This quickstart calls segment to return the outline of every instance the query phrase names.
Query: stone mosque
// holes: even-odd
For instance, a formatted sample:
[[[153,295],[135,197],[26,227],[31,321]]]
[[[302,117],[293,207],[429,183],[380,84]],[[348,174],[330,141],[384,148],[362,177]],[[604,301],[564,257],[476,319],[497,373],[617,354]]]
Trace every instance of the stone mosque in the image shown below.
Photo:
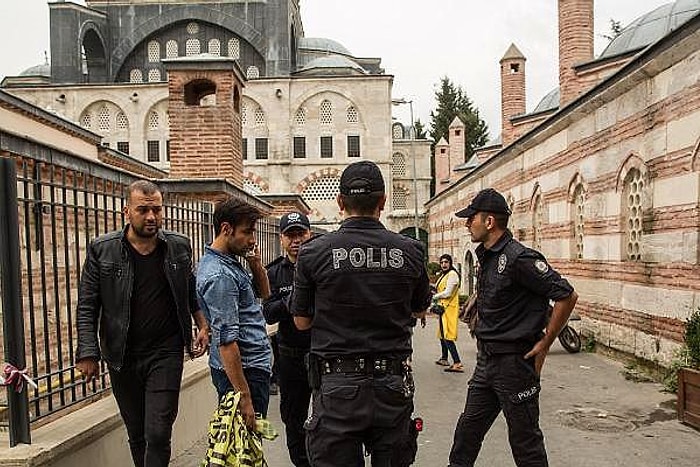
[[[500,137],[481,149],[465,164],[461,158],[464,143],[458,120],[449,129],[449,142],[443,139],[436,144],[436,195],[428,201],[430,259],[450,252],[463,269],[463,292],[474,292],[476,255],[463,220],[453,217],[479,190],[492,186],[504,194],[513,211],[509,227],[517,239],[545,254],[554,267],[570,279],[580,295],[576,310],[582,317],[583,332],[609,348],[662,364],[668,364],[683,341],[684,322],[690,313],[700,305],[700,0],[676,0],[641,16],[625,28],[597,58],[593,54],[593,0],[558,0],[559,58],[559,86],[542,99],[532,112],[525,112],[526,56],[513,44],[501,59],[502,132]]]
[[[298,0],[86,0],[86,6],[60,0],[50,4],[50,63],[35,66],[1,82],[3,89],[100,135],[104,145],[116,150],[123,158],[132,158],[166,172],[171,170],[171,124],[168,109],[168,62],[183,59],[201,60],[203,68],[207,60],[232,59],[245,79],[240,106],[241,142],[236,151],[243,158],[242,188],[273,204],[295,195],[307,207],[313,224],[330,228],[341,219],[335,202],[341,170],[354,160],[369,159],[378,163],[391,189],[383,221],[394,230],[413,235],[417,219],[421,238],[427,240],[424,204],[429,197],[430,175],[430,142],[412,139],[410,125],[392,121],[392,76],[381,67],[381,58],[354,57],[346,47],[331,39],[305,37]],[[213,173],[189,174],[209,178]]]
[[[514,212],[509,226],[516,238],[544,253],[553,266],[572,281],[580,296],[576,310],[581,316],[582,332],[608,348],[667,366],[683,341],[684,321],[700,302],[700,0],[676,0],[647,13],[625,27],[600,56],[593,56],[593,0],[558,0],[559,60],[559,85],[529,112],[525,97],[527,43],[510,46],[498,63],[501,71],[502,133],[464,162],[464,125],[457,119],[435,147],[436,194],[430,199],[430,141],[413,139],[407,127],[391,120],[393,77],[382,69],[380,58],[356,57],[336,41],[305,37],[298,0],[87,0],[85,6],[63,1],[50,2],[51,65],[41,65],[2,81],[3,90],[100,135],[114,165],[147,164],[162,177],[229,177],[213,160],[190,153],[187,165],[179,163],[183,130],[209,141],[217,120],[203,119],[197,128],[189,128],[179,115],[169,112],[176,76],[187,76],[194,89],[184,90],[184,101],[193,100],[204,109],[216,105],[220,94],[198,88],[199,79],[226,68],[243,90],[225,95],[234,100],[240,134],[231,153],[238,168],[232,182],[271,203],[297,196],[307,207],[315,224],[333,226],[340,219],[334,199],[342,169],[353,160],[368,159],[378,162],[391,189],[384,220],[390,229],[412,234],[416,217],[433,262],[442,253],[452,254],[463,273],[463,293],[475,291],[475,248],[462,221],[453,216],[481,189],[492,186],[505,194]]]

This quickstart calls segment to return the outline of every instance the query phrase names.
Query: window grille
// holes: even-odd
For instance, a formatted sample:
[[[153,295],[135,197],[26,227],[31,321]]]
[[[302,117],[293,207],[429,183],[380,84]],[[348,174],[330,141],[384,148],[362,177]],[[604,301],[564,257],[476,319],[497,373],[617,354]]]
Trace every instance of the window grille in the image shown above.
[[[92,125],[92,114],[90,113],[85,113],[81,118],[81,126],[87,129],[91,129]]]
[[[394,123],[392,127],[393,140],[394,139],[404,139],[404,129],[402,124],[398,123]]]
[[[402,187],[394,187],[393,192],[392,205],[393,209],[407,209],[407,202],[408,194],[406,189]]]
[[[584,234],[584,195],[583,186],[579,185],[575,191],[573,209],[574,235],[576,259],[583,259]]]
[[[322,136],[320,139],[320,154],[321,158],[333,158],[333,136]]]
[[[199,31],[199,25],[195,22],[191,22],[187,25],[186,29],[189,34],[193,35],[198,33]]]
[[[151,82],[157,82],[161,81],[161,74],[160,70],[156,69],[150,69],[148,73],[148,81]]]
[[[147,162],[160,162],[160,152],[159,141],[155,140],[149,140],[147,143]]]
[[[329,176],[324,176],[313,181],[301,194],[303,199],[308,202],[311,201],[331,201],[335,199],[339,192],[339,184],[340,180],[339,177]]]
[[[110,113],[107,105],[102,105],[98,111],[98,129],[102,131],[110,131]]]
[[[359,119],[358,112],[356,108],[357,107],[351,106],[347,109],[347,122],[350,123],[358,123]]]
[[[160,61],[160,44],[156,41],[150,41],[148,44],[148,61],[152,63]]]
[[[268,159],[268,138],[255,138],[255,155],[256,159]]]
[[[221,52],[220,40],[216,39],[210,39],[208,43],[208,53],[213,55],[220,56]]]
[[[265,114],[262,108],[258,107],[255,112],[254,117],[256,126],[257,125],[264,125],[266,120],[265,118]]]
[[[295,123],[299,126],[304,126],[306,122],[306,109],[304,108],[299,108],[296,113],[295,116]]]
[[[240,43],[238,39],[237,38],[233,38],[228,41],[228,55],[230,58],[239,59],[240,57]]]
[[[155,111],[153,111],[149,113],[148,122],[148,129],[151,130],[157,130],[159,127],[159,114]]]
[[[320,124],[332,124],[332,105],[330,101],[325,100],[320,103]]]
[[[128,118],[127,117],[124,113],[120,111],[117,115],[116,118],[116,125],[117,129],[122,130],[127,130],[129,126]]]
[[[641,172],[636,169],[632,169],[627,176],[625,186],[626,212],[627,216],[626,223],[627,245],[626,249],[627,253],[627,259],[633,261],[641,261],[641,243],[643,232],[642,222],[643,212],[643,192],[645,183]]]
[[[533,234],[534,232],[533,247],[537,250],[541,250],[542,246],[542,235],[543,213],[543,209],[542,196],[538,194],[535,202],[533,214]]]
[[[243,184],[243,189],[248,193],[255,195],[263,194],[264,192],[263,188],[259,185],[252,181],[248,179],[244,179]]]
[[[347,157],[360,157],[361,152],[360,147],[360,136],[356,135],[347,135]]]
[[[306,138],[302,136],[303,137],[294,137],[293,142],[293,158],[306,158]]]
[[[139,69],[132,69],[130,72],[130,82],[133,83],[139,83],[143,82],[143,75],[141,70]]]
[[[249,79],[255,79],[260,77],[259,72],[259,70],[257,66],[249,66],[247,69],[246,73],[246,77]]]
[[[198,39],[188,39],[186,42],[186,56],[191,56],[200,54],[201,51],[200,42]]]
[[[400,153],[394,153],[392,157],[392,163],[393,161],[392,170],[392,175],[399,177],[406,177],[406,160],[404,155]]]
[[[243,160],[247,160],[248,156],[248,142],[247,138],[242,138],[242,158]]]
[[[169,40],[166,44],[166,58],[176,58],[179,56],[178,43],[174,40]]]
[[[123,153],[128,154],[129,154],[130,147],[129,142],[125,142],[121,141],[122,142],[117,142],[117,150]]]
[[[240,116],[241,120],[241,125],[243,126],[247,126],[248,122],[247,117],[248,110],[247,106],[244,102],[243,104],[241,104]]]

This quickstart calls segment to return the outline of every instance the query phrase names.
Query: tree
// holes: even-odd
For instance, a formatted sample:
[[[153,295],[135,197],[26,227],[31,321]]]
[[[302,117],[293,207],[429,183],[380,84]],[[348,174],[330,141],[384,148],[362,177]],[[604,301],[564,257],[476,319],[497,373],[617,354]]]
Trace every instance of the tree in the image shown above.
[[[422,123],[420,119],[416,119],[415,124],[414,122],[415,135],[415,139],[425,139],[427,136],[427,132],[426,132],[424,124]]]
[[[448,77],[442,77],[439,88],[435,93],[438,108],[431,112],[430,135],[435,145],[442,137],[448,138],[450,125],[457,115],[465,125],[465,148],[464,161],[468,160],[473,154],[476,148],[483,146],[488,140],[488,128],[486,122],[481,118],[477,109],[460,86],[455,86]]]
[[[488,140],[488,128],[486,123],[479,115],[479,111],[473,104],[461,87],[454,84],[446,76],[441,79],[439,86],[435,93],[437,108],[431,112],[430,136],[433,141],[431,149],[433,156],[431,160],[431,173],[433,180],[431,184],[431,194],[434,193],[434,145],[443,137],[448,140],[449,134],[449,126],[457,115],[465,125],[465,150],[464,159],[465,163],[474,153],[475,149],[484,145]]]
[[[611,18],[610,21],[610,34],[601,34],[602,37],[606,39],[610,42],[622,33],[623,28],[620,21],[617,21]]]

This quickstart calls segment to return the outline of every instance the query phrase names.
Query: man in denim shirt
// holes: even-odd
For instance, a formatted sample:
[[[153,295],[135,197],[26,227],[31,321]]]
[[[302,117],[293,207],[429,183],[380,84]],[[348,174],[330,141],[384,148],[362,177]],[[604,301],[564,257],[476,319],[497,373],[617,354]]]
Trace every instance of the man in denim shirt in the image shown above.
[[[215,238],[200,261],[197,273],[197,298],[211,329],[211,349],[209,362],[213,381],[220,399],[227,391],[235,390],[241,393],[240,411],[248,428],[254,428],[256,413],[267,416],[271,367],[271,351],[264,318],[254,291],[254,284],[263,299],[269,297],[269,282],[255,243],[256,221],[263,216],[258,210],[237,199],[231,198],[218,204],[213,215]],[[252,272],[252,279],[241,263],[235,256],[244,256]]]

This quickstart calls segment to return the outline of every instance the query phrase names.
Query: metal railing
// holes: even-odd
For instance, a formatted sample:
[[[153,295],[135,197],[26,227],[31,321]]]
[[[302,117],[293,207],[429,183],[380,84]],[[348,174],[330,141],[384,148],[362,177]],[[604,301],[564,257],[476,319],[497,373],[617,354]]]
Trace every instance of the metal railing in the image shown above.
[[[25,386],[26,404],[22,408],[10,390],[0,392],[0,426],[10,427],[11,445],[31,441],[20,434],[12,437],[17,424],[41,423],[66,408],[101,397],[110,388],[107,370],[103,367],[99,377],[87,385],[76,370],[74,350],[76,346],[75,312],[80,274],[89,242],[97,236],[124,227],[125,188],[139,177],[100,164],[82,160],[61,164],[30,156],[13,154],[2,162],[17,169],[3,172],[6,178],[0,180],[0,185],[16,186],[17,244],[19,277],[16,285],[5,279],[13,265],[11,259],[4,260],[2,291],[16,294],[17,304],[4,300],[1,310],[5,324],[0,339],[4,344],[0,353],[0,363],[12,357],[10,347],[25,354],[27,371],[38,385],[38,389]],[[212,217],[213,206],[212,202],[199,200],[192,194],[170,193],[165,191],[164,227],[184,234],[191,238],[195,262],[204,254],[204,245],[213,239]],[[280,254],[278,219],[264,218],[258,222],[258,240],[265,264]],[[0,233],[1,249],[13,248]],[[18,325],[7,326],[10,317],[23,326],[23,332]],[[13,200],[0,200],[11,212]],[[16,172],[16,179],[9,179],[8,172]],[[16,360],[12,364],[24,366],[24,361]]]

